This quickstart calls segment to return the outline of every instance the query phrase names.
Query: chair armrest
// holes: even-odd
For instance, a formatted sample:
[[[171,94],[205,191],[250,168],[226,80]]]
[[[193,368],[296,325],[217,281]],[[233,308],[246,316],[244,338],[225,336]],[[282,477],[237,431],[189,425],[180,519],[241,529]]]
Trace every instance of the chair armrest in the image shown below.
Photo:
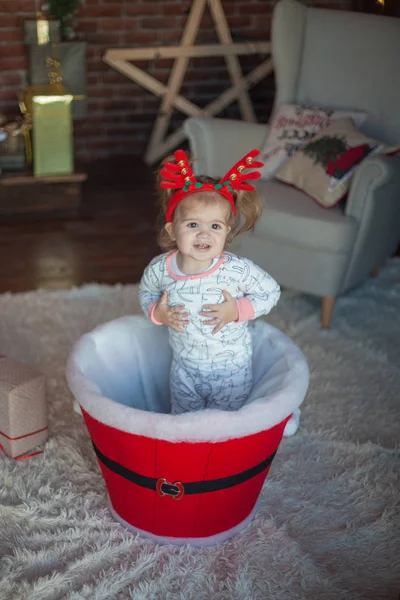
[[[379,189],[388,184],[393,185],[400,185],[400,158],[396,156],[377,155],[373,157],[365,160],[357,169],[350,189],[345,211],[347,216],[352,216],[360,220],[367,205],[376,197],[376,193]]]
[[[255,148],[261,148],[268,132],[268,128],[266,124],[251,123],[238,120],[211,118],[192,117],[186,120],[183,127],[189,140],[190,148],[195,160],[194,169],[196,174],[205,174],[212,177],[221,177],[243,156],[249,151]]]
[[[375,268],[383,264],[386,258],[392,255],[400,242],[400,158],[393,156],[375,156],[365,161],[357,169],[351,186],[345,211],[346,215],[354,217],[358,221],[359,227],[348,268],[342,286],[342,292],[357,284]]]

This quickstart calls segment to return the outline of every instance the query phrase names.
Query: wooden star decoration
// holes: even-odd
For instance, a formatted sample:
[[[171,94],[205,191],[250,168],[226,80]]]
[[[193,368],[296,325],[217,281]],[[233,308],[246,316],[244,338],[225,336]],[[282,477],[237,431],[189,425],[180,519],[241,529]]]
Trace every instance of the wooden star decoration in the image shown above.
[[[160,107],[144,158],[147,164],[153,164],[179,145],[186,137],[182,125],[173,133],[166,137],[173,109],[176,108],[188,116],[215,116],[237,99],[243,120],[256,121],[248,90],[272,72],[273,67],[271,58],[267,58],[261,64],[244,76],[238,59],[239,55],[270,54],[271,46],[270,42],[233,43],[228,24],[220,0],[193,0],[189,16],[187,20],[180,45],[175,46],[122,49],[110,49],[106,51],[103,61],[126,76],[162,99]],[[179,93],[190,58],[224,56],[232,86],[202,109]],[[175,61],[166,86],[146,72],[132,64],[130,60],[154,60],[174,57]],[[202,45],[193,45],[205,10],[208,4],[215,25],[220,44]]]

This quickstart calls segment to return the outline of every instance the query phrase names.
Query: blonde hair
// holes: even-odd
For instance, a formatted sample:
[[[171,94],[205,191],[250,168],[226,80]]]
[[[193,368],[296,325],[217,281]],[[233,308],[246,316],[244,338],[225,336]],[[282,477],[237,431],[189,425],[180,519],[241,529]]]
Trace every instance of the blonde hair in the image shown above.
[[[236,215],[233,215],[228,200],[216,190],[215,192],[209,191],[192,192],[199,198],[199,202],[210,203],[225,201],[226,205],[229,210],[229,223],[231,230],[227,237],[227,245],[239,235],[254,228],[255,225],[262,212],[262,201],[257,191],[252,191],[234,190],[232,194],[236,209]],[[169,200],[176,190],[168,188],[161,188],[160,184],[163,179],[160,174],[165,162],[175,162],[174,156],[168,156],[163,161],[156,174],[157,193],[160,206],[160,210],[158,218],[158,229],[159,231],[157,241],[162,250],[173,250],[177,248],[176,242],[171,239],[165,228],[166,218],[166,211]],[[217,184],[220,179],[203,176],[196,176],[196,180],[201,183]],[[179,207],[175,210],[174,217]],[[188,161],[192,163],[190,156]]]

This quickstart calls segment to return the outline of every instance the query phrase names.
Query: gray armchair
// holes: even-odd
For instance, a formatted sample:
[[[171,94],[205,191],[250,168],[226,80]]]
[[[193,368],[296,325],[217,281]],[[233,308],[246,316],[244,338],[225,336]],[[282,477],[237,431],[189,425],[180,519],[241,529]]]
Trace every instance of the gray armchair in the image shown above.
[[[375,157],[368,159],[356,170],[346,202],[331,209],[322,208],[302,192],[275,180],[259,181],[257,186],[265,201],[264,213],[253,231],[235,239],[232,250],[249,257],[269,272],[283,286],[322,297],[322,327],[329,327],[336,297],[346,292],[375,271],[395,251],[400,239],[400,159],[396,157]],[[272,30],[272,42],[277,90],[274,106],[287,102],[341,109],[365,110],[369,116],[361,129],[367,135],[391,144],[400,144],[400,19],[336,10],[309,8],[294,0],[281,0],[275,5]],[[196,117],[188,119],[184,125],[192,152],[196,158],[195,171],[213,176],[221,176],[251,148],[261,148],[267,132],[267,126],[234,120]]]

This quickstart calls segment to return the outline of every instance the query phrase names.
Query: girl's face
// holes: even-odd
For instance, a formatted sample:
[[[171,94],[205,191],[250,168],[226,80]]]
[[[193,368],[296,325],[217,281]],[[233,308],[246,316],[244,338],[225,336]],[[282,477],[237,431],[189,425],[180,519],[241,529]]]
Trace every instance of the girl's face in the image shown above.
[[[198,193],[187,196],[177,207],[172,223],[167,223],[165,227],[172,240],[176,242],[179,250],[183,257],[195,262],[199,266],[208,267],[214,258],[220,255],[224,248],[227,236],[231,229],[229,225],[230,213],[229,203],[218,195],[215,202],[203,202]]]

